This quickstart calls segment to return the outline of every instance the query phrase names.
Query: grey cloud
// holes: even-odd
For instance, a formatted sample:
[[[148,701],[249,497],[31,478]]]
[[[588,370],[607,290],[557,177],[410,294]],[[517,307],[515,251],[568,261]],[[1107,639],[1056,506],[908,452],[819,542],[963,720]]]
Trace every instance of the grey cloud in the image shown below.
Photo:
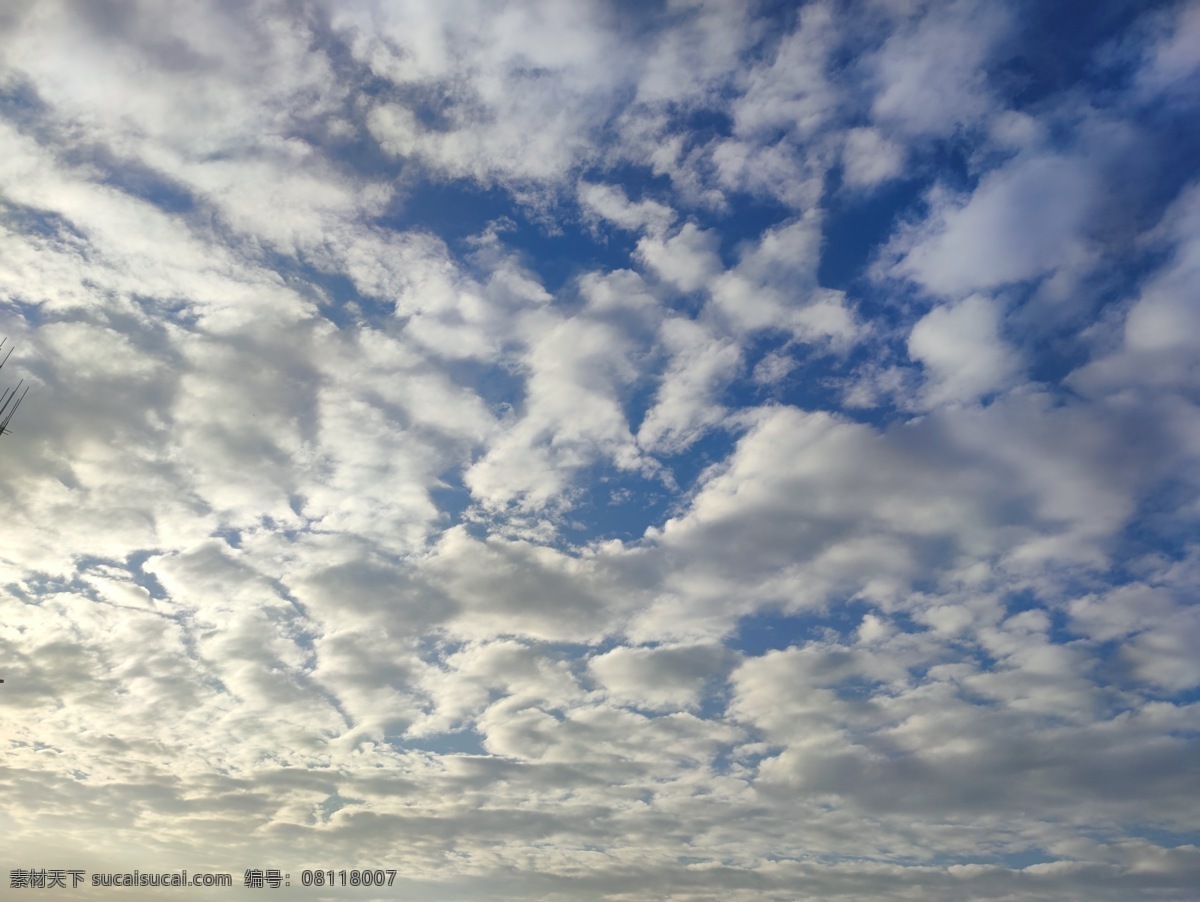
[[[589,669],[613,699],[625,704],[659,710],[696,709],[710,684],[721,679],[733,661],[733,655],[721,646],[663,646],[652,648],[620,647],[592,658],[588,665]]]

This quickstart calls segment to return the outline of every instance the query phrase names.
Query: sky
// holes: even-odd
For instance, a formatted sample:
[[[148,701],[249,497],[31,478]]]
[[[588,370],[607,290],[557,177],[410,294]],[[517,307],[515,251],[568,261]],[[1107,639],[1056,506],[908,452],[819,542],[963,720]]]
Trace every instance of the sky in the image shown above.
[[[0,448],[0,881],[17,869],[232,872],[233,889],[137,890],[139,899],[262,897],[400,900],[1196,900],[1200,874],[1200,3],[1103,0],[816,0],[800,4],[696,0],[333,0],[206,2],[12,0],[0,5],[0,332],[14,348],[0,382],[31,387]],[[300,887],[302,870],[395,869],[391,888]],[[243,888],[252,868],[289,874],[291,889]],[[71,887],[28,892],[59,901],[120,891]]]

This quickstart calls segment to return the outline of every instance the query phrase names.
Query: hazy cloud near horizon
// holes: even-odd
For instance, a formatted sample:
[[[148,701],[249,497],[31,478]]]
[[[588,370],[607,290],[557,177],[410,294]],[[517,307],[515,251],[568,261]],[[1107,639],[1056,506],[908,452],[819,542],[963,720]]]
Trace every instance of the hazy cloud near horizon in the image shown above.
[[[0,330],[17,348],[3,374],[32,388],[0,447],[0,747],[8,869],[230,871],[282,868],[298,898],[363,898],[362,890],[299,887],[301,869],[396,868],[378,899],[1188,899],[1200,880],[1200,210],[1200,8],[1195,3],[857,2],[252,2],[38,2],[0,10]]]

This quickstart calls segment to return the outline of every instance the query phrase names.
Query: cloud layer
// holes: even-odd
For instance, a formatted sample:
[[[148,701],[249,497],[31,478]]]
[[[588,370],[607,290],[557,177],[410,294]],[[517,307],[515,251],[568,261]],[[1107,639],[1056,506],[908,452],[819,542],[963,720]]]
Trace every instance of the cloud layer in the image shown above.
[[[298,898],[361,898],[361,890],[298,887],[302,868],[397,868],[379,899],[1183,899],[1200,883],[1200,749],[1200,407],[1200,182],[1195,5],[1086,11],[1080,24],[988,3],[620,4],[546,3],[18,3],[0,14],[0,320],[17,350],[5,371],[33,386],[0,449],[5,516],[0,561],[0,780],[6,788],[6,867],[216,871],[287,870]]]

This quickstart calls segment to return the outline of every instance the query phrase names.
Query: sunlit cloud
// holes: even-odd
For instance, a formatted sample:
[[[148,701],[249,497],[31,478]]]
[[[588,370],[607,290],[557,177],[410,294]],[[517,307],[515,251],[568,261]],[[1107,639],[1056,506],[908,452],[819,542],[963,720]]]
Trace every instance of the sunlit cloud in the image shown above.
[[[1196,8],[1189,3],[1076,10],[1073,21],[1006,3],[557,3],[43,3],[0,11],[0,324],[5,382],[29,391],[1,444],[4,528],[0,559],[0,731],[8,868],[232,872],[240,895],[245,868],[281,868],[298,898],[359,898],[362,889],[300,886],[303,869],[395,868],[379,899],[1184,899],[1200,882],[1197,759],[1200,724],[1200,306]]]

